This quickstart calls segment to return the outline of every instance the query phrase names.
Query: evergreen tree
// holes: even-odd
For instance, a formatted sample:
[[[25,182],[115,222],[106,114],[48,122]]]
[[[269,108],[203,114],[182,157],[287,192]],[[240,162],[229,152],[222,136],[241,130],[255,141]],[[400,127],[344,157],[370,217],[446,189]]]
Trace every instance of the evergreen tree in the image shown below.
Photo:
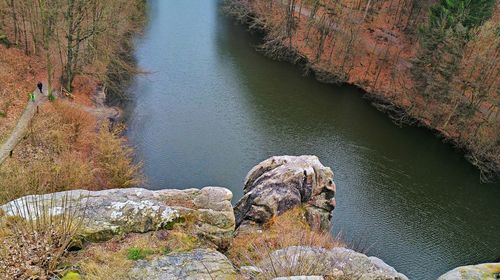
[[[450,84],[457,71],[459,62],[462,57],[462,51],[469,39],[469,30],[474,27],[481,24],[491,16],[495,2],[495,0],[441,0],[440,2],[431,7],[429,24],[420,29],[420,49],[415,62],[413,72],[417,88],[424,97],[446,101],[449,94]]]

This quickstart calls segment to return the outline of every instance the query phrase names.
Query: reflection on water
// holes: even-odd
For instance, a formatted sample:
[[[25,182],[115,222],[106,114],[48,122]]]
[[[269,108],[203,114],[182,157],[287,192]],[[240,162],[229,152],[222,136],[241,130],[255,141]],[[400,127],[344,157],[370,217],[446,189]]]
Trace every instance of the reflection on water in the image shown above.
[[[361,98],[362,92],[352,87],[336,87],[319,83],[301,74],[300,70],[288,64],[271,61],[255,51],[256,38],[218,12],[219,2],[215,0],[151,0],[151,20],[145,35],[139,41],[136,56],[141,67],[151,72],[149,76],[138,76],[131,90],[136,96],[130,107],[129,138],[137,149],[138,159],[143,160],[150,189],[201,187],[207,185],[226,186],[232,190],[236,200],[242,195],[243,179],[250,168],[269,156],[287,154],[313,154],[319,156],[322,162],[333,169],[338,190],[334,222],[335,232],[342,231],[348,240],[370,244],[369,254],[378,256],[412,279],[433,279],[454,266],[492,260],[500,251],[500,236],[496,232],[500,226],[500,184],[482,185],[478,183],[478,172],[458,154],[427,131],[415,128],[398,128],[383,114],[377,111]]]

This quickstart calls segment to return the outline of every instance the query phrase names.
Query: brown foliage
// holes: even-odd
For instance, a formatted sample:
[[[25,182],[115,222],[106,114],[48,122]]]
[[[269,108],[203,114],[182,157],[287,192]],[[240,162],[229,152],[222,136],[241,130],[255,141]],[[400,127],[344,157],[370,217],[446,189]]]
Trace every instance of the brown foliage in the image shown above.
[[[28,194],[39,194],[74,189],[85,189],[96,190],[110,188],[121,188],[141,184],[140,167],[132,161],[132,150],[121,135],[122,127],[118,126],[110,130],[108,122],[103,124],[96,131],[96,121],[90,114],[61,102],[47,103],[40,109],[40,113],[36,116],[28,137],[17,147],[13,157],[0,166],[0,203]]]
[[[331,83],[345,82],[357,85],[368,91],[374,100],[382,100],[380,109],[395,112],[394,118],[397,123],[418,123],[437,131],[460,148],[467,150],[470,161],[482,171],[482,179],[487,180],[500,173],[500,128],[498,82],[499,61],[498,50],[498,20],[500,16],[500,4],[496,5],[493,19],[471,32],[472,36],[465,48],[460,47],[450,52],[465,52],[461,60],[458,75],[453,75],[450,81],[436,80],[447,91],[446,95],[436,94],[431,98],[415,88],[418,81],[412,73],[418,49],[419,36],[418,27],[427,21],[429,8],[435,1],[419,1],[411,0],[391,1],[353,0],[329,1],[324,0],[284,1],[269,1],[227,0],[226,11],[246,22],[250,22],[250,26],[264,29],[267,33],[263,47],[268,54],[277,58],[291,58],[294,63],[297,57],[306,62],[306,69],[311,69],[319,80]],[[450,55],[443,54],[440,65],[428,65],[438,73],[448,67],[452,60]],[[450,46],[459,45],[452,35],[448,42]],[[431,55],[442,55],[437,51],[433,51]],[[287,31],[289,26],[293,26],[292,32]]]
[[[251,264],[252,265],[257,263],[274,251],[280,249],[292,246],[308,246],[328,248],[343,246],[343,242],[334,238],[330,232],[321,232],[313,231],[307,223],[305,219],[305,210],[299,207],[289,210],[282,215],[273,217],[269,222],[264,225],[262,232],[252,231],[239,233],[234,239],[228,252],[229,259],[235,264],[239,266]]]
[[[67,90],[71,92],[73,88],[72,83],[77,75],[84,74],[91,76],[104,83],[106,82],[108,77],[107,72],[111,61],[121,60],[120,53],[124,41],[130,40],[130,35],[139,30],[143,24],[145,11],[145,1],[139,0],[132,1],[120,0],[113,1],[91,0],[74,0],[34,1],[0,1],[0,20],[4,32],[13,44],[23,49],[26,54],[44,57],[46,66],[49,89],[60,83]]]
[[[67,252],[68,247],[79,231],[84,219],[84,205],[69,205],[68,196],[59,201],[53,195],[49,204],[41,204],[39,197],[23,198],[16,202],[7,210],[17,214],[17,216],[0,216],[0,279],[48,279],[57,275],[60,269],[58,265]],[[56,216],[50,213],[49,206],[54,207],[60,207],[66,209],[65,214]],[[27,203],[32,203],[33,208],[26,208]]]
[[[38,79],[43,79],[43,70],[39,58],[25,56],[20,50],[13,48],[8,49],[4,46],[0,44],[0,143],[5,140],[15,125],[18,118],[21,114],[28,100],[28,94],[34,90]]]

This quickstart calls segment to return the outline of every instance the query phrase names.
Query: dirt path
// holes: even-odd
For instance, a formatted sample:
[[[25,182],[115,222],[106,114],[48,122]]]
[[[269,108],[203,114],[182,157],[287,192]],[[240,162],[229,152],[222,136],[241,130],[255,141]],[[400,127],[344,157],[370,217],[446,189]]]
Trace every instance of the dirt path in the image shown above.
[[[35,95],[35,102],[29,101],[21,116],[18,120],[16,126],[12,131],[6,142],[0,146],[0,165],[4,162],[17,145],[24,137],[28,131],[30,123],[37,111],[37,107],[47,100],[46,94],[40,94],[38,90],[36,90],[32,93]]]

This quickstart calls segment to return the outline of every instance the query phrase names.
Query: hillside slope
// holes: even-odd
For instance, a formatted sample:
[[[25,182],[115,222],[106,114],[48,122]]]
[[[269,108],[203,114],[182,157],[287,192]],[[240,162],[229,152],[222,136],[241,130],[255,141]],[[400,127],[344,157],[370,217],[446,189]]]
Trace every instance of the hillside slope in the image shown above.
[[[423,125],[435,131],[458,147],[466,150],[468,159],[481,170],[483,180],[494,179],[500,172],[500,125],[498,83],[500,39],[498,33],[499,5],[487,0],[472,4],[463,11],[459,10],[462,0],[444,1],[387,0],[383,1],[362,0],[358,1],[348,0],[334,1],[316,0],[300,1],[228,0],[226,4],[226,10],[252,27],[262,29],[266,32],[262,49],[273,58],[305,63],[307,71],[311,71],[320,81],[334,83],[347,83],[356,85],[366,90],[379,109],[390,112],[395,121],[400,124],[406,123]]]

